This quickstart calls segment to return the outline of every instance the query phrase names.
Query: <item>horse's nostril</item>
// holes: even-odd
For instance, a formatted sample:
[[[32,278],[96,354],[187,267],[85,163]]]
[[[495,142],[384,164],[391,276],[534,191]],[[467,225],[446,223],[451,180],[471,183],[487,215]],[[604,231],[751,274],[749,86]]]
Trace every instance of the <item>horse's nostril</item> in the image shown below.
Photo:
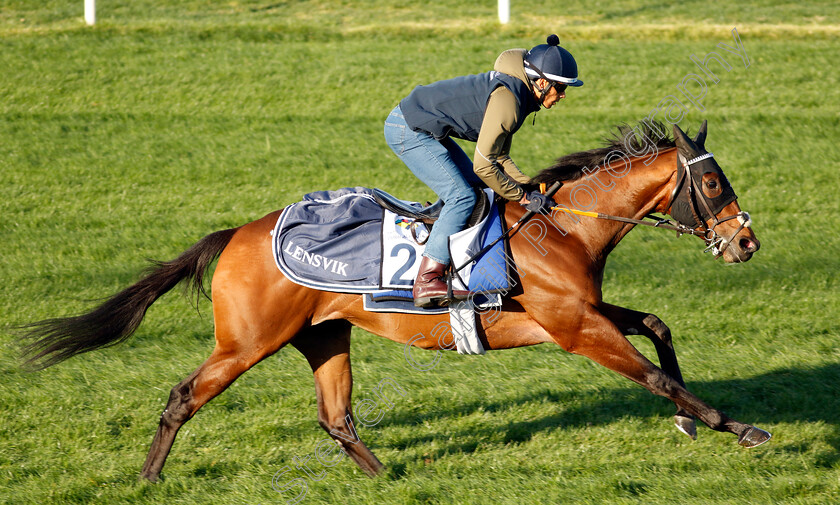
[[[743,251],[747,253],[752,253],[756,252],[759,248],[760,244],[757,240],[753,240],[748,238],[743,238],[738,242]]]

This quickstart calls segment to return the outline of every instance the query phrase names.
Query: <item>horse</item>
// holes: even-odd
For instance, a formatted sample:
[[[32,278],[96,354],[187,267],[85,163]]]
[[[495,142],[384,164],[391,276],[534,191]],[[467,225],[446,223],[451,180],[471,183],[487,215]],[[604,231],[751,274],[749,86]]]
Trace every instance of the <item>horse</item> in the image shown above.
[[[715,255],[730,264],[748,261],[761,246],[714,156],[705,149],[706,121],[692,140],[675,124],[672,139],[660,122],[644,122],[633,128],[623,124],[604,147],[565,156],[532,178],[529,190],[543,183],[562,183],[562,187],[552,197],[556,205],[551,214],[539,214],[509,235],[507,249],[515,267],[511,269],[512,287],[498,311],[478,313],[477,330],[484,349],[497,350],[550,343],[598,363],[676,404],[675,424],[680,431],[696,439],[696,418],[714,430],[735,434],[743,447],[756,447],[772,436],[760,428],[734,420],[687,391],[673,347],[671,331],[657,315],[609,304],[602,299],[602,282],[607,257],[624,236],[653,213],[671,216],[652,223],[702,238]],[[316,386],[318,423],[365,473],[374,477],[384,466],[357,435],[351,403],[352,378],[349,351],[352,325],[404,345],[407,349],[443,350],[454,347],[436,334],[448,316],[365,312],[361,295],[315,290],[292,282],[277,269],[272,256],[271,232],[283,208],[242,226],[210,233],[172,261],[156,262],[143,278],[84,315],[39,321],[25,327],[27,365],[43,369],[78,354],[120,343],[133,334],[152,303],[184,279],[196,293],[204,292],[203,280],[211,263],[218,259],[211,286],[216,345],[206,361],[172,388],[139,478],[157,482],[178,431],[205,404],[224,391],[238,376],[288,344],[300,351],[311,366]],[[642,355],[625,336],[641,334],[653,341],[660,368]],[[511,228],[526,212],[522,206],[500,203],[504,223]]]

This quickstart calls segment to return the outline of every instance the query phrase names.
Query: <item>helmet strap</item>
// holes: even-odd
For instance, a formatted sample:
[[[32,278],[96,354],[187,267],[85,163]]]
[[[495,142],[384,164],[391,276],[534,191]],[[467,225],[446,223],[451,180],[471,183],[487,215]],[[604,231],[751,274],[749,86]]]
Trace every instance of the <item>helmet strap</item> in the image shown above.
[[[541,107],[545,107],[544,103],[544,99],[547,93],[552,87],[550,84],[545,88],[537,87],[537,79],[533,79],[532,82],[534,87],[538,90],[539,94],[538,100]],[[546,76],[541,70],[531,64],[527,60],[523,60],[524,65],[533,70],[543,79],[549,83],[554,82]]]
[[[537,87],[536,81],[534,81],[534,85],[540,94],[538,99],[540,106],[545,108],[544,100],[548,93],[553,86],[550,84],[544,88]]]

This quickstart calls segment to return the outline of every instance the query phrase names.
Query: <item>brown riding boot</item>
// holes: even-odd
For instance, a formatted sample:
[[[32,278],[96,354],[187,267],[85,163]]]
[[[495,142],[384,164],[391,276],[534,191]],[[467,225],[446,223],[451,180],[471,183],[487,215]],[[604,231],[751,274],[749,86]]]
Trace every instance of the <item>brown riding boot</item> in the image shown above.
[[[457,290],[453,290],[450,299],[445,273],[448,265],[442,264],[423,256],[419,269],[417,277],[415,280],[412,292],[415,306],[425,308],[439,306],[443,307],[448,306],[451,300],[465,300],[469,298],[472,293],[469,291]]]
[[[415,281],[412,292],[415,306],[426,308],[437,306],[439,301],[445,301],[447,296],[447,285],[444,281],[444,275],[447,265],[439,263],[423,255]]]

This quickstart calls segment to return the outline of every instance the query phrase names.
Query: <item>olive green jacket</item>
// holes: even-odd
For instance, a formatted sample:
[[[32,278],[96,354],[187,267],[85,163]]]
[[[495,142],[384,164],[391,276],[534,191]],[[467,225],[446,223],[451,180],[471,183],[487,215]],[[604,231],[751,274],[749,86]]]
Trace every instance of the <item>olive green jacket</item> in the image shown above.
[[[477,142],[474,157],[474,171],[479,178],[499,195],[511,201],[518,201],[526,194],[520,185],[529,182],[530,178],[521,172],[510,156],[510,152],[512,136],[525,119],[518,117],[520,108],[513,93],[504,86],[500,86],[490,94]],[[522,49],[514,49],[503,52],[497,59],[493,69],[522,80],[532,90],[531,84],[524,71],[523,59],[526,51]]]

